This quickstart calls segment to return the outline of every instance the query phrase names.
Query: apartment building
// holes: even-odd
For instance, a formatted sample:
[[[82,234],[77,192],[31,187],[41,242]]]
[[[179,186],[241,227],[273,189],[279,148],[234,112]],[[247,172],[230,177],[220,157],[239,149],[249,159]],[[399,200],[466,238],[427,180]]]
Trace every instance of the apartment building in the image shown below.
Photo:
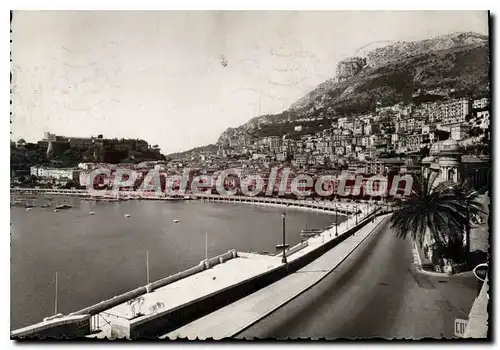
[[[477,99],[472,102],[472,108],[475,109],[482,109],[486,108],[489,104],[489,99],[487,98],[480,98],[482,99]]]

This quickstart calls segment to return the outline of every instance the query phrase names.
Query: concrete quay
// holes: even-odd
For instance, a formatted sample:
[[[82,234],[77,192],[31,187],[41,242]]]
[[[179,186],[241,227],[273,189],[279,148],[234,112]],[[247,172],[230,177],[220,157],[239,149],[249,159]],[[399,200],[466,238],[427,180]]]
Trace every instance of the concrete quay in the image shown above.
[[[384,215],[373,219],[368,219],[369,223],[358,230],[355,235],[350,236],[317,259],[280,280],[246,297],[160,337],[164,339],[211,339],[219,340],[225,338],[233,337],[316,284],[337,267],[382,221],[390,215]],[[332,229],[310,240],[308,248],[301,251],[293,256],[290,261],[297,259],[332,239]]]
[[[220,301],[216,297],[228,289],[233,289],[243,283],[248,283],[257,277],[268,272],[275,270],[282,265],[280,257],[246,253],[237,253],[237,257],[226,262],[218,265],[142,295],[139,310],[132,310],[130,302],[127,301],[93,316],[91,324],[92,331],[100,331],[88,337],[136,338],[140,336],[153,336],[156,332],[156,328],[164,328],[175,327],[193,312],[193,319],[200,310],[190,310],[189,305],[196,305],[214,308]],[[201,302],[208,298],[212,298],[215,302]]]
[[[373,213],[377,208],[373,205],[359,205],[360,214],[350,216],[347,221],[338,226],[338,238],[335,234],[335,228],[326,231],[288,250],[288,264],[282,264],[280,255],[272,256],[231,251],[220,256],[209,259],[192,268],[115,297],[66,316],[60,315],[55,323],[44,322],[30,326],[28,330],[15,330],[10,335],[15,338],[30,335],[38,336],[40,332],[53,336],[62,335],[70,338],[80,336],[121,338],[156,337],[179,328],[270,285],[302,268],[336,246],[342,246],[357,230],[371,222]]]
[[[339,236],[336,238],[334,228],[326,231],[289,250],[287,264],[282,263],[281,255],[271,256],[238,252],[237,257],[216,266],[155,290],[143,296],[140,308],[142,310],[139,316],[132,309],[128,301],[104,311],[93,317],[94,321],[92,328],[100,331],[89,337],[105,338],[103,337],[119,338],[158,337],[161,331],[173,330],[201,317],[240,299],[276,282],[322,253],[322,249],[333,243],[338,244],[344,239],[343,235],[354,232],[356,228],[355,216],[339,227]],[[364,225],[371,221],[371,218],[359,223]],[[364,217],[369,213],[363,212]]]
[[[38,339],[51,338],[62,339],[69,335],[72,337],[83,337],[90,333],[90,315],[80,315],[70,316],[56,315],[51,317],[45,318],[43,322],[18,329],[11,332],[11,338],[14,339],[31,338]]]
[[[329,213],[333,213],[336,211],[340,214],[346,215],[353,214],[363,206],[367,207],[369,205],[368,201],[353,202],[349,201],[328,201],[324,200],[290,199],[275,197],[236,196],[205,194],[197,194],[195,195],[189,195],[191,198],[211,202],[216,202],[229,203],[234,202],[260,205],[264,205],[282,207],[289,207],[303,209],[310,209]]]

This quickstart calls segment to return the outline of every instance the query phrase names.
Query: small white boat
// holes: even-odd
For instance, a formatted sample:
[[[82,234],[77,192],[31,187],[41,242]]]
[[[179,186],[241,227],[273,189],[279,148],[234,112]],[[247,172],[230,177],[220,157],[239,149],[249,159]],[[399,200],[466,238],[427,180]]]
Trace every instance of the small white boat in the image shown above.
[[[31,208],[26,208],[27,213],[28,212],[31,211]]]
[[[132,215],[128,214],[123,215],[128,218],[128,217],[132,217],[130,216]]]
[[[179,223],[179,220],[178,219],[174,219],[173,222],[175,223]]]
[[[94,215],[96,213],[94,212],[89,212],[89,215]]]
[[[59,210],[58,209],[54,209],[54,212],[58,212]]]

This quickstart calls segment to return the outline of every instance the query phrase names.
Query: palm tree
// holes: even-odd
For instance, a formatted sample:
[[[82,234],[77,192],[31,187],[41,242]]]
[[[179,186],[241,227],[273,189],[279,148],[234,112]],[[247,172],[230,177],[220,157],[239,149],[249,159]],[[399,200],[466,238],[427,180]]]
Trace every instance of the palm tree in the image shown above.
[[[442,182],[435,185],[436,176],[430,176],[423,178],[414,177],[412,192],[409,198],[402,202],[401,208],[394,213],[391,218],[391,228],[395,230],[398,237],[405,238],[409,235],[422,246],[427,231],[436,244],[442,246],[463,246],[464,232],[468,237],[470,226],[470,218],[474,218],[483,212],[481,203],[477,201],[478,192],[471,192],[466,183]]]

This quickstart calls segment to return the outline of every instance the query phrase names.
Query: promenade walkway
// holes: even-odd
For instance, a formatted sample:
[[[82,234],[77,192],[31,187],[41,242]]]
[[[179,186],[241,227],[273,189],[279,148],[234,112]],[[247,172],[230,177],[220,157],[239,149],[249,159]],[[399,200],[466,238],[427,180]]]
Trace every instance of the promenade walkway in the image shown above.
[[[178,338],[199,339],[205,339],[209,338],[220,339],[234,336],[300,294],[325,277],[341,263],[374,229],[379,224],[391,214],[387,214],[373,220],[353,235],[305,267],[266,287],[240,300],[160,337],[174,339]],[[323,240],[328,240],[332,233],[330,229],[322,235],[313,239],[307,250],[313,249],[314,244],[322,244]],[[291,257],[293,259],[308,251],[304,250]]]

